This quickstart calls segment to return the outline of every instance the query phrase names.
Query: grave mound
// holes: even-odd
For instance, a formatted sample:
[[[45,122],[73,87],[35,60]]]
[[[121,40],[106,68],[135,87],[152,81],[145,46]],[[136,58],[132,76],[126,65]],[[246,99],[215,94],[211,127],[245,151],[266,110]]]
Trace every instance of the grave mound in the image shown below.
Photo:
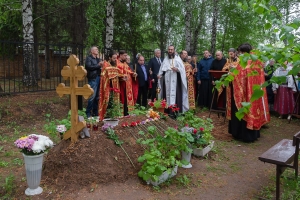
[[[133,165],[131,163],[122,148],[116,145],[113,140],[107,138],[107,136],[101,129],[101,122],[99,127],[99,131],[91,131],[91,137],[86,139],[80,139],[76,144],[71,144],[71,140],[63,140],[50,150],[45,158],[42,178],[42,182],[48,186],[58,188],[70,189],[87,186],[88,187],[94,184],[100,185],[115,182],[124,182],[132,176],[136,176],[141,167],[141,164],[137,162],[137,158],[143,154],[144,150],[142,146],[136,143],[136,139],[142,137],[137,133],[140,131],[146,131],[147,127],[152,126],[156,126],[158,130],[162,132],[169,127],[174,127],[178,124],[175,120],[168,118],[165,120],[154,121],[146,124],[133,127],[122,127],[122,124],[126,122],[130,125],[133,122],[144,120],[147,118],[143,116],[134,116],[136,117],[125,118],[121,119],[118,126],[114,128],[120,140],[124,142],[122,146],[132,161]]]

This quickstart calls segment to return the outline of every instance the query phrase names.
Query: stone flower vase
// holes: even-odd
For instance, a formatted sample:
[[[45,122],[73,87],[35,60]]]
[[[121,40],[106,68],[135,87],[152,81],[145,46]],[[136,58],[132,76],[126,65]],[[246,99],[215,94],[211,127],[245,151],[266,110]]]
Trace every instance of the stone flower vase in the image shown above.
[[[25,162],[26,176],[28,187],[25,191],[25,194],[29,196],[34,195],[41,194],[43,190],[39,185],[41,180],[42,169],[44,153],[37,155],[27,155],[23,154],[24,160]]]
[[[184,160],[188,162],[188,164],[186,165],[182,165],[182,168],[192,168],[192,164],[190,163],[191,159],[191,154],[193,153],[183,151],[181,152],[182,158],[182,160]],[[192,148],[192,145],[190,144],[187,146],[190,148]]]

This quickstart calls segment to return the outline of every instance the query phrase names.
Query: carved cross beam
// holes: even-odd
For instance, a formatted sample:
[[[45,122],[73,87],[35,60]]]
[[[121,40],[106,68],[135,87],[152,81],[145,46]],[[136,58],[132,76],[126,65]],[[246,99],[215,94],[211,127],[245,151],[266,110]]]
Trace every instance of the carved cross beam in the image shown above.
[[[69,94],[71,99],[71,129],[67,131],[64,135],[64,139],[66,140],[70,138],[72,143],[76,142],[78,140],[79,132],[86,126],[86,122],[84,121],[79,122],[78,119],[78,100],[77,95],[81,95],[86,99],[94,93],[93,89],[91,88],[89,84],[86,84],[82,87],[78,87],[78,82],[79,80],[83,80],[87,73],[85,69],[81,66],[78,66],[79,62],[79,59],[75,56],[77,55],[70,55],[70,56],[67,61],[68,66],[64,66],[62,70],[61,71],[61,75],[63,76],[64,80],[66,80],[70,79],[70,87],[66,87],[64,83],[61,83],[57,86],[56,91],[61,98],[64,94]]]

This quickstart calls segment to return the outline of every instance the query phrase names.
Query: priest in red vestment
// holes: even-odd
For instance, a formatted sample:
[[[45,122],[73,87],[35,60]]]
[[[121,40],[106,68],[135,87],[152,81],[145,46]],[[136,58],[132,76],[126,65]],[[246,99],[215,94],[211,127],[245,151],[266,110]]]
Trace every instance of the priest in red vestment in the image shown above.
[[[105,116],[109,100],[110,94],[110,88],[114,88],[118,90],[120,89],[119,78],[124,76],[123,75],[120,70],[117,66],[116,62],[117,58],[117,54],[115,52],[111,52],[109,56],[109,60],[104,62],[101,73],[100,91],[99,92],[100,94],[99,107],[98,111],[99,115],[99,120],[103,120]],[[113,100],[115,102],[119,102],[120,100],[120,94],[118,93],[114,93]]]
[[[263,66],[262,62],[249,60],[246,68],[243,68],[238,64],[236,68],[239,70],[239,74],[235,75],[231,85],[227,88],[227,119],[229,119],[229,123],[228,132],[233,135],[234,138],[246,142],[252,142],[256,140],[260,137],[260,129],[262,126],[270,121],[270,117],[267,98],[266,89],[262,88],[264,95],[260,99],[256,100],[251,103],[251,107],[248,113],[243,117],[241,121],[236,118],[235,114],[242,106],[242,102],[250,102],[251,97],[253,93],[253,85],[262,85],[265,81]],[[239,47],[239,51],[242,53],[249,53],[252,49],[251,45],[250,46],[247,42]],[[255,74],[257,75],[247,76],[251,74]]]
[[[132,89],[132,78],[136,77],[136,73],[132,71],[126,62],[127,55],[126,51],[122,50],[120,50],[119,53],[119,58],[117,61],[117,66],[120,70],[123,75],[124,75],[124,79],[121,79],[120,84],[120,100],[124,107],[124,116],[128,115],[128,111],[130,111],[134,109],[134,97]]]

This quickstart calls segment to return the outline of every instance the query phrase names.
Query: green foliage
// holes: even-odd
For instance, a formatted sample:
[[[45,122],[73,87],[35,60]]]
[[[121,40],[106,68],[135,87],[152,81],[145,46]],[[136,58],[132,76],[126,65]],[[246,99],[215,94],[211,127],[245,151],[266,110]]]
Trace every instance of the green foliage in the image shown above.
[[[138,115],[136,116],[142,115],[146,115],[147,111],[147,108],[143,106],[141,106],[137,104],[136,104],[134,109],[130,111],[129,112],[130,115]]]
[[[0,161],[0,167],[8,167],[9,163],[10,162],[2,161],[4,160]]]
[[[204,128],[205,131],[210,132],[211,132],[214,126],[213,127],[212,120],[209,118],[203,119],[199,117],[197,117],[194,113],[194,111],[189,110],[179,117],[177,119],[179,123],[179,127],[181,128],[185,126],[192,127],[196,129]]]
[[[13,158],[13,164],[15,165],[22,166],[23,164],[23,160],[19,158],[15,158],[14,160]]]
[[[114,96],[114,92],[112,91],[110,91],[110,95],[108,104],[107,109],[105,116],[105,118],[108,118],[115,119],[121,116],[123,116],[123,114],[122,110],[123,106],[120,102],[121,101],[115,101],[113,97]],[[115,88],[114,90],[116,90]],[[119,92],[118,90],[117,92]]]
[[[142,178],[146,181],[148,180],[157,181],[159,177],[162,173],[166,171],[170,174],[172,170],[176,165],[181,166],[182,162],[180,159],[181,151],[191,151],[188,147],[189,142],[187,139],[187,133],[178,132],[176,129],[170,128],[166,129],[164,137],[157,132],[156,127],[150,126],[147,133],[140,132],[140,134],[144,134],[145,137],[138,139],[137,143],[141,144],[146,147],[144,154],[138,158],[138,162],[142,162],[143,164],[142,169],[138,172],[138,176]]]
[[[116,135],[114,130],[112,128],[108,128],[106,131],[107,136],[108,138],[113,140],[117,146],[121,146],[124,142],[120,140],[119,139],[117,135]]]
[[[71,111],[70,109],[67,116],[68,117],[61,120],[51,118],[51,114],[47,114],[45,115],[47,124],[44,125],[43,129],[49,134],[53,137],[55,138],[57,135],[57,131],[58,133],[57,129],[56,131],[57,125],[65,125],[65,126],[68,131],[71,127]],[[87,119],[86,112],[84,107],[83,110],[78,110],[78,114],[79,116],[83,116],[86,121]]]
[[[103,46],[103,42],[102,38],[103,34],[103,30],[105,30],[105,26],[104,21],[106,15],[105,14],[105,6],[104,6],[106,1],[102,0],[94,1],[85,0],[86,4],[87,2],[88,4],[87,8],[85,17],[86,16],[88,27],[88,32],[86,40],[86,46],[91,46],[96,45]]]
[[[176,178],[176,179],[181,186],[188,187],[189,186],[191,182],[190,178],[186,175],[182,175]]]
[[[13,174],[11,174],[5,178],[5,182],[2,187],[3,187],[3,188],[5,192],[4,191],[5,196],[4,194],[3,199],[10,198],[13,193],[13,191],[15,187],[15,178]]]

